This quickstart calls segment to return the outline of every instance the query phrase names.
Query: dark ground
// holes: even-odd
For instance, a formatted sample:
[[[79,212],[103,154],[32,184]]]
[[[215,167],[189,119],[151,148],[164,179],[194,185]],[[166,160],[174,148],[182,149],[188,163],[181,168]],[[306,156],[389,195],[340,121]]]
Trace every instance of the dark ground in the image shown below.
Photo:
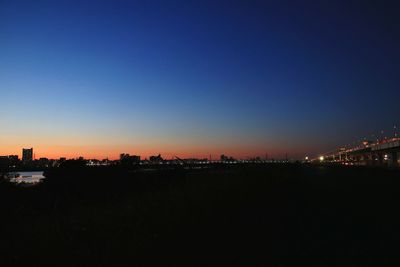
[[[398,257],[400,236],[400,172],[396,170],[356,167],[281,165],[259,166],[220,167],[209,170],[162,170],[153,172],[129,173],[125,170],[107,168],[74,170],[72,175],[67,169],[51,173],[43,184],[30,188],[14,186],[4,182],[0,183],[0,206],[1,210],[0,233],[0,266],[233,266],[398,266],[400,262]]]

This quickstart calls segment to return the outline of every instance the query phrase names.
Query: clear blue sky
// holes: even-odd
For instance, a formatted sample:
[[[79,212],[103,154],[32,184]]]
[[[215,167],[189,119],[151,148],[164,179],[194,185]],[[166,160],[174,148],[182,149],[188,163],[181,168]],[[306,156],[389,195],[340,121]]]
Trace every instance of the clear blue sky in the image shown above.
[[[371,4],[366,1],[63,1],[36,1],[0,0],[0,97],[1,105],[0,154],[18,153],[22,146],[34,146],[39,156],[61,156],[116,157],[120,151],[145,155],[156,154],[194,156],[228,154],[240,157],[269,154],[279,158],[287,152],[294,157],[317,154],[391,128],[400,121],[400,74],[400,7],[393,2],[381,1]]]

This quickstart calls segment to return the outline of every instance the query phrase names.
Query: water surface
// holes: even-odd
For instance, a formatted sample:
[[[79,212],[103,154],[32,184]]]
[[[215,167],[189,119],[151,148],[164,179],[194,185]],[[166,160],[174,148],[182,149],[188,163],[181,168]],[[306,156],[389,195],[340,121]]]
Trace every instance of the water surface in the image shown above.
[[[15,173],[15,177],[11,178],[10,181],[18,183],[25,183],[34,184],[39,182],[46,177],[43,176],[43,171],[34,171],[32,172],[17,172]]]

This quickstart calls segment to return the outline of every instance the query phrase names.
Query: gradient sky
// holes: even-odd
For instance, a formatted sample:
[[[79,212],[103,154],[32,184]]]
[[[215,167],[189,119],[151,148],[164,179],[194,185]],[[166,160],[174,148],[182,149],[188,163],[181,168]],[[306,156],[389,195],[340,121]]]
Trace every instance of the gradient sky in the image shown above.
[[[281,157],[286,153],[293,158],[315,155],[369,136],[383,129],[387,131],[400,121],[400,25],[399,6],[387,1],[324,1],[109,1],[39,1],[0,0],[0,154],[21,154],[21,147],[34,147],[36,157],[77,157],[116,158],[123,152],[147,156],[160,153],[168,158],[173,156],[218,157],[222,153],[238,157],[262,156]]]

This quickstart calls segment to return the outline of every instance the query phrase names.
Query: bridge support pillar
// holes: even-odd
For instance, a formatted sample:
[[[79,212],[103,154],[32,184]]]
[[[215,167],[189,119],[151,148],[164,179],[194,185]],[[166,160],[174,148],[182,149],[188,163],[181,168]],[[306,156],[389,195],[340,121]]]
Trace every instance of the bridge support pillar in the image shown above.
[[[380,153],[379,152],[377,156],[378,160],[378,164],[380,165],[383,165],[384,158],[382,154]]]
[[[394,166],[398,166],[398,153],[396,152],[392,152],[391,154],[390,165]]]
[[[373,165],[373,158],[371,154],[366,154],[365,157],[366,161],[366,165]]]

